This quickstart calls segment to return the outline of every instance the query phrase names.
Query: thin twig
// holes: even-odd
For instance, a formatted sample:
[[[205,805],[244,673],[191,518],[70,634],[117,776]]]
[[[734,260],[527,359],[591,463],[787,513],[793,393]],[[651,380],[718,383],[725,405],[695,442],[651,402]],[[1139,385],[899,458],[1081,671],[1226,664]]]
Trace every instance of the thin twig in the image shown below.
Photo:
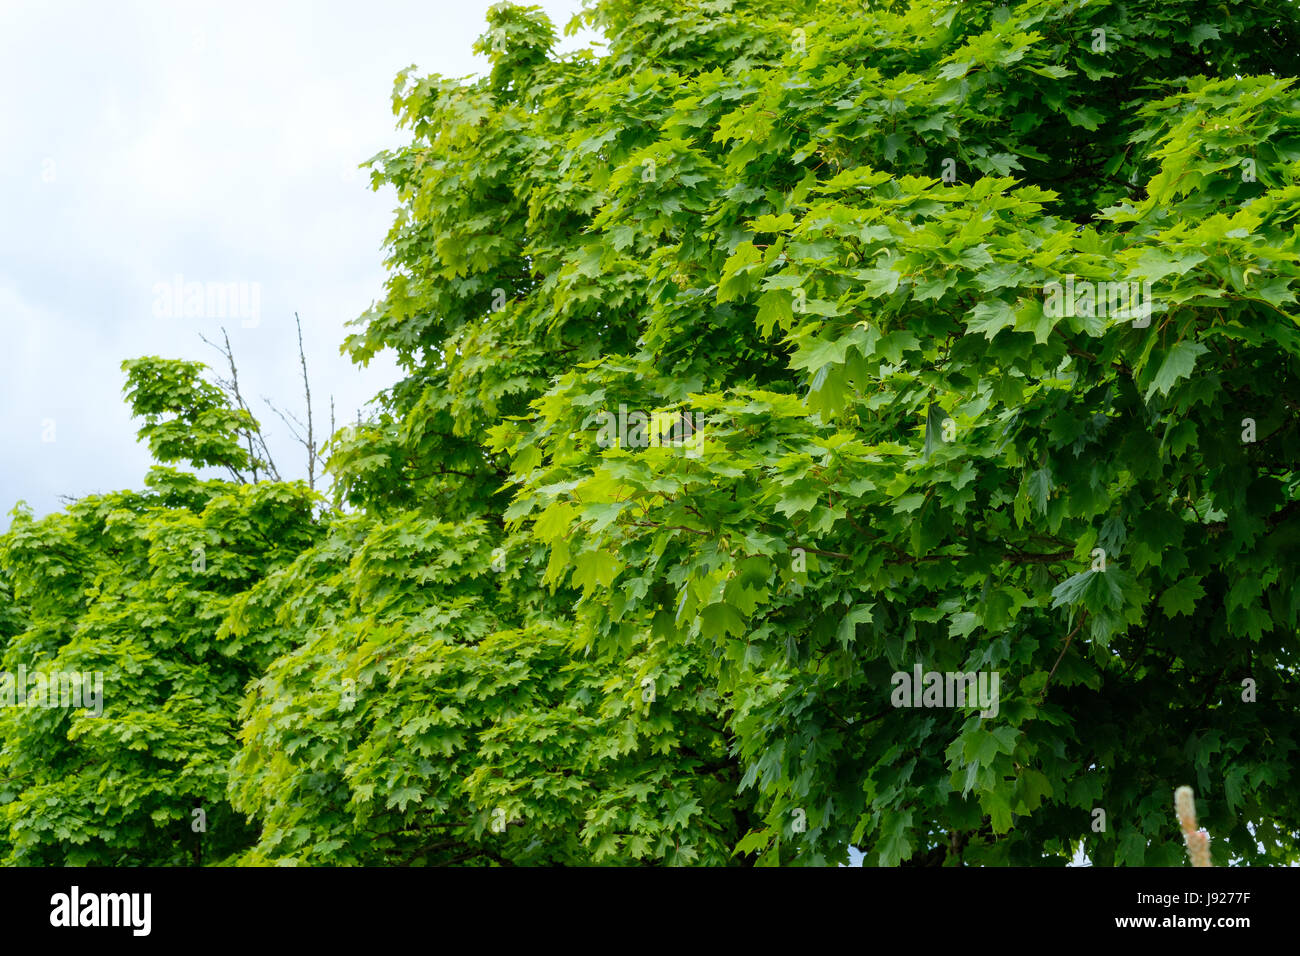
[[[1043,689],[1040,693],[1040,699],[1045,696],[1047,690],[1054,675],[1070,645],[1073,638],[1078,632],[1082,626],[1087,616],[1087,611],[1082,612],[1078,623],[1068,636],[1062,649],[1048,676]]]
[[[312,403],[301,329],[301,324],[297,311],[294,312],[297,329],[299,352],[305,392],[307,425],[307,434],[306,445],[308,456],[308,487],[314,490],[314,480],[316,460],[316,449],[314,441]]]
[[[263,436],[258,421],[243,398],[239,385],[237,367],[226,329],[222,327],[224,347],[218,345],[199,333],[201,339],[219,352],[226,358],[231,374],[230,380],[217,379],[218,384],[234,399],[237,406],[247,414],[252,423],[243,430],[247,443],[253,483],[258,482],[258,463],[265,465],[264,470],[277,481],[282,480]],[[241,483],[247,481],[241,476],[236,477]]]

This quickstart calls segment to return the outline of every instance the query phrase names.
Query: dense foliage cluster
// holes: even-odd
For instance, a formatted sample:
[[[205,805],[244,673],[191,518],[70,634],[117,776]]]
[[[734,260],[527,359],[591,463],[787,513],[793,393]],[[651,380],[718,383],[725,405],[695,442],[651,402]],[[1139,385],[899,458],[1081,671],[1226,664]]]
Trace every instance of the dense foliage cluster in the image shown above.
[[[394,864],[671,863],[839,863],[854,844],[871,864],[1065,864],[1081,847],[1096,864],[1176,864],[1183,855],[1168,811],[1173,787],[1194,782],[1216,862],[1293,862],[1300,814],[1300,696],[1297,692],[1300,198],[1300,16],[1277,0],[1025,0],[1007,5],[949,0],[591,0],[582,18],[606,37],[606,50],[557,56],[553,26],[534,8],[498,5],[478,46],[491,71],[476,81],[400,73],[393,106],[411,142],[372,161],[372,183],[398,192],[384,295],[344,345],[357,362],[394,349],[403,372],[371,417],[331,441],[332,502],[299,483],[200,479],[177,465],[247,467],[246,419],[187,362],[127,362],[129,398],[158,463],[141,491],[90,497],[39,521],[20,511],[0,544],[0,664],[104,673],[103,712],[0,707],[0,843],[9,862]],[[896,706],[895,677],[915,670],[998,675],[998,706]]]

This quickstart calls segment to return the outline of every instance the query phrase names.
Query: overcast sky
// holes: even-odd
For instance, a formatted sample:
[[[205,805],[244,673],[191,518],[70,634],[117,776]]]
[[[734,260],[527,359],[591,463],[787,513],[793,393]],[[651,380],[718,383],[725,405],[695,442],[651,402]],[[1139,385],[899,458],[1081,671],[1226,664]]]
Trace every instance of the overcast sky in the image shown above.
[[[0,388],[0,530],[18,498],[42,513],[61,507],[60,496],[139,487],[150,462],[122,399],[123,359],[151,354],[219,363],[220,357],[201,341],[227,327],[239,363],[242,388],[260,416],[283,474],[305,475],[303,456],[262,399],[302,412],[293,312],[301,315],[318,422],[327,420],[329,394],[343,420],[396,377],[386,355],[360,370],[339,354],[345,327],[383,293],[382,245],[396,201],[391,190],[373,193],[357,164],[403,141],[390,108],[394,74],[412,63],[422,72],[464,77],[487,67],[470,49],[484,27],[489,0],[370,0],[365,4],[279,0],[0,2]],[[245,299],[226,316],[186,314],[184,300],[169,305],[158,286],[234,284]],[[561,32],[581,0],[537,0]],[[589,37],[561,39],[561,50],[585,43]]]

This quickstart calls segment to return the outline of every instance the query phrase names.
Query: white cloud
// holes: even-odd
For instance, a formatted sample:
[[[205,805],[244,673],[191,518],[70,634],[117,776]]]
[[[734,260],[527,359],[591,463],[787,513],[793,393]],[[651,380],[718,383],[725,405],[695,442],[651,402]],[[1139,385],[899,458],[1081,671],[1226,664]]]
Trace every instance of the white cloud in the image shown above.
[[[382,358],[359,370],[338,355],[346,324],[382,294],[382,245],[396,201],[391,193],[373,194],[356,164],[403,141],[390,110],[395,72],[413,63],[422,71],[460,77],[486,68],[470,49],[483,28],[488,1],[378,0],[361,8],[341,2],[234,0],[169,3],[157,0],[104,4],[5,1],[0,10],[6,53],[0,64],[0,322],[7,346],[0,362],[1,514],[22,497],[42,512],[58,507],[58,495],[139,486],[147,460],[121,398],[121,360],[149,353],[214,362],[217,357],[196,334],[218,335],[219,320],[154,317],[153,287],[181,273],[187,281],[260,283],[262,319],[255,329],[227,322],[248,391],[296,411],[300,404],[293,311],[302,316],[319,418],[325,418],[331,391],[343,418],[395,379],[393,366]],[[279,458],[295,456],[283,426],[267,410],[263,417]],[[542,2],[560,31],[581,5],[580,0]],[[41,442],[41,421],[57,420],[57,441]],[[588,41],[562,38],[562,49]]]

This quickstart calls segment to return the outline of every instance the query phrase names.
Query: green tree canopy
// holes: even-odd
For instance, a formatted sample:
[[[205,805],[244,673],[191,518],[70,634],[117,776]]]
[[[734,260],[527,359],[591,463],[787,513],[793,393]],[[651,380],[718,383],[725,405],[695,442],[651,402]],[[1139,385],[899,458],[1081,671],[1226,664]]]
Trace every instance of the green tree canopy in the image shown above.
[[[144,494],[91,498],[40,522],[19,518],[0,551],[5,660],[99,661],[138,682],[98,719],[0,711],[1,761],[33,774],[4,804],[12,859],[74,859],[134,851],[169,860],[162,834],[198,800],[237,815],[212,851],[231,861],[289,863],[840,863],[855,844],[872,864],[1063,864],[1082,848],[1097,865],[1180,863],[1170,792],[1193,782],[1217,862],[1294,862],[1300,806],[1296,675],[1300,245],[1300,21],[1292,4],[1258,0],[1010,3],[591,0],[580,20],[604,33],[606,50],[557,55],[554,28],[537,8],[497,5],[478,47],[491,66],[478,80],[399,73],[392,104],[411,141],[372,160],[372,184],[397,190],[384,293],[344,344],[358,363],[392,348],[402,371],[370,419],[334,437],[330,462],[339,511],[317,511],[299,484],[212,482],[159,468]],[[129,364],[131,397],[158,460],[246,467],[238,436],[253,426],[182,363]],[[898,706],[897,677],[921,672],[997,675],[997,706]],[[164,557],[199,539],[223,551],[222,576],[199,578]],[[168,715],[191,686],[209,737],[182,745]],[[87,821],[83,794],[111,789],[115,816]]]
[[[170,466],[152,468],[141,491],[92,495],[38,520],[20,506],[0,544],[0,598],[12,603],[0,610],[0,669],[9,678],[0,680],[0,835],[6,863],[21,865],[180,865],[225,857],[249,845],[257,830],[229,806],[226,765],[236,752],[239,704],[249,682],[292,646],[280,632],[266,631],[238,638],[218,631],[234,599],[319,538],[314,497],[303,483],[250,483],[203,479]],[[146,421],[139,433],[159,459],[196,465],[246,465],[236,437],[247,417],[225,403],[221,390],[201,379],[198,363],[144,359],[125,363],[132,409]],[[35,673],[48,685],[41,698],[30,696]],[[84,681],[75,698],[60,686],[74,677]],[[164,438],[154,415],[172,413]]]

